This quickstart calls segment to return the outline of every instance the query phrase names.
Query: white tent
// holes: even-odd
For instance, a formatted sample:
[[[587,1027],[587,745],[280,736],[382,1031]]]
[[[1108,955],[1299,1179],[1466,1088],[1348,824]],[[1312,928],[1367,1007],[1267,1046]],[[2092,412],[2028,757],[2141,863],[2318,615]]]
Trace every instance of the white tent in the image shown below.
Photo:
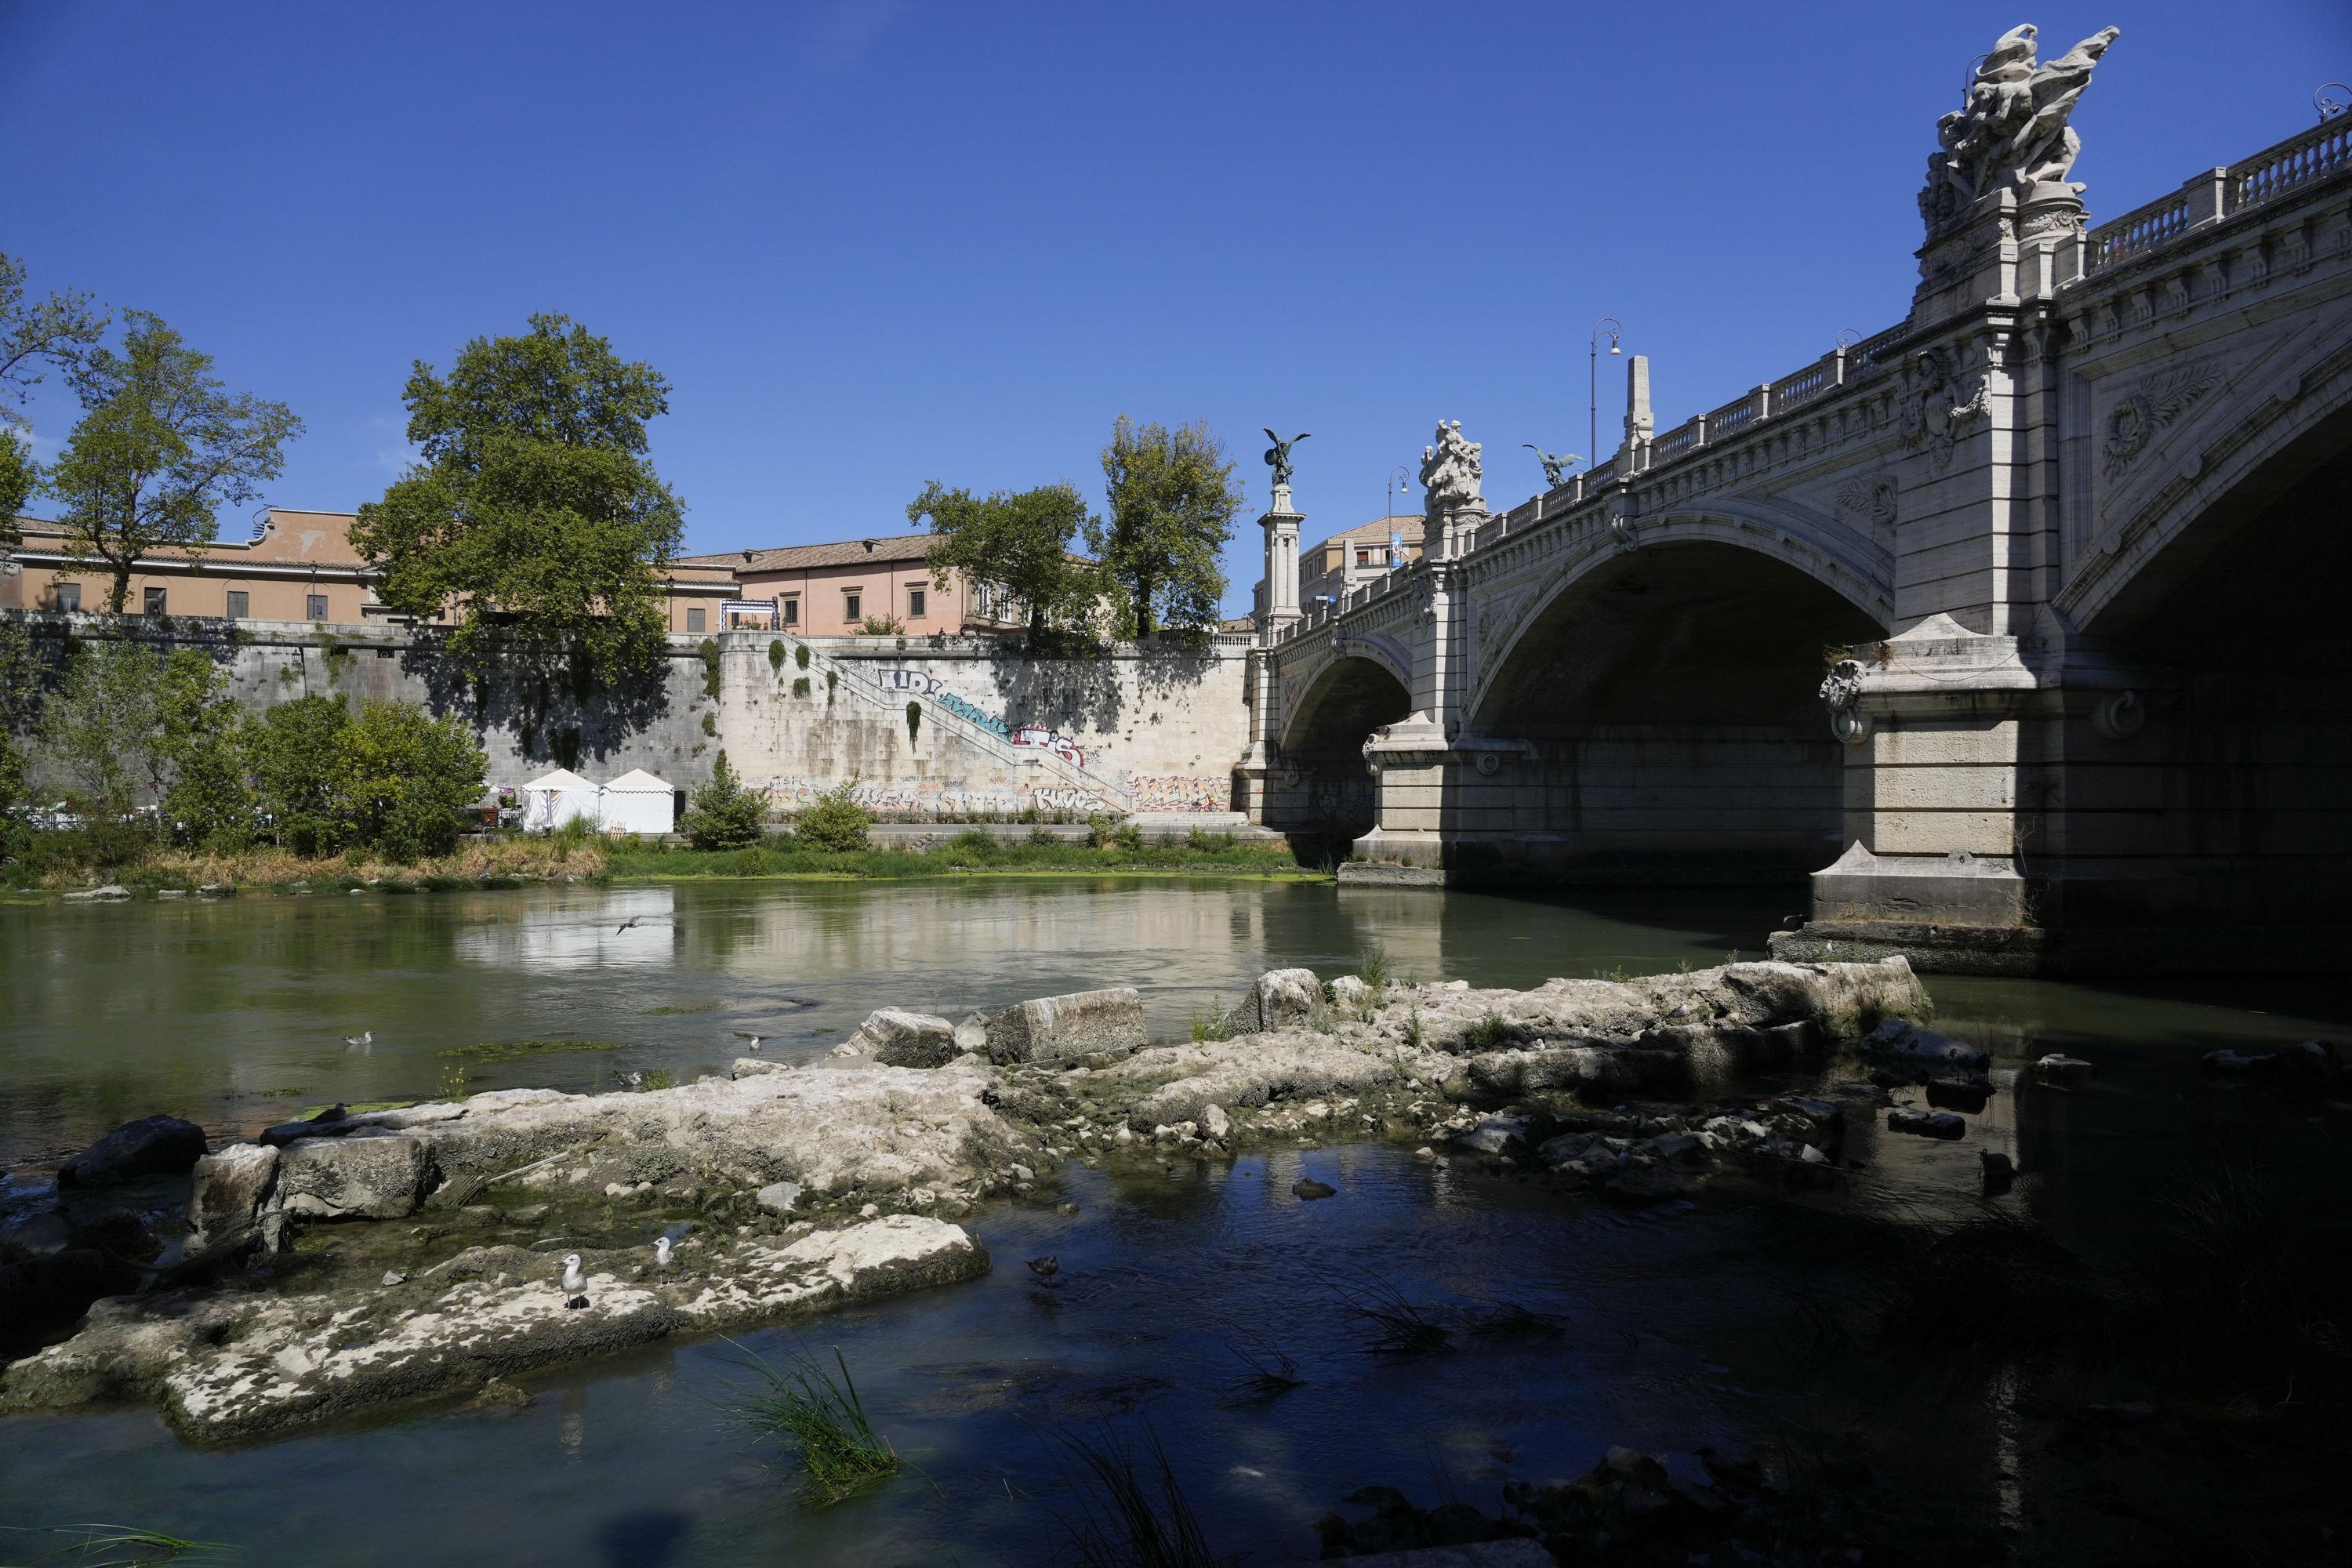
[[[526,831],[550,831],[576,817],[586,818],[592,827],[601,826],[598,787],[574,773],[559,768],[526,784],[520,791],[521,825]]]
[[[673,832],[675,827],[675,796],[670,784],[639,768],[604,784],[600,793],[601,817],[606,832],[659,836]]]

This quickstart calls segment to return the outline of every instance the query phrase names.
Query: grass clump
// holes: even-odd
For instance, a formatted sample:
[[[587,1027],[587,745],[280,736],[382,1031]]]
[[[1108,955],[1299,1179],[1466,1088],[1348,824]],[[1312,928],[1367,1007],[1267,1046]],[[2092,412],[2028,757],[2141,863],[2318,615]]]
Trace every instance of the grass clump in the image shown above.
[[[872,1426],[838,1348],[834,1351],[839,1382],[804,1348],[796,1347],[781,1368],[748,1352],[743,1363],[760,1381],[739,1409],[739,1416],[761,1434],[784,1439],[805,1474],[797,1493],[803,1507],[819,1508],[832,1505],[895,1474],[901,1462],[891,1444]]]
[[[1212,1012],[1193,1012],[1190,1021],[1190,1037],[1193,1043],[1207,1043],[1223,1041],[1231,1038],[1230,1028],[1223,1013]]]
[[[1367,1272],[1360,1286],[1333,1286],[1334,1292],[1346,1310],[1367,1325],[1369,1335],[1365,1349],[1370,1353],[1400,1357],[1430,1353],[1453,1349],[1451,1331],[1432,1319],[1385,1279]]]
[[[1376,992],[1384,990],[1393,977],[1391,962],[1382,946],[1374,942],[1360,958],[1359,975],[1370,988]]]
[[[29,1561],[40,1563],[73,1564],[79,1568],[132,1568],[136,1565],[231,1561],[235,1551],[219,1543],[194,1542],[141,1528],[98,1523],[45,1527],[0,1526],[0,1536],[50,1538],[55,1543]]]
[[[1465,1034],[1465,1046],[1475,1052],[1507,1048],[1512,1043],[1513,1036],[1509,1026],[1500,1014],[1490,1012],[1471,1023]]]
[[[627,1160],[627,1166],[632,1182],[658,1183],[679,1173],[684,1168],[684,1163],[675,1151],[663,1144],[643,1144],[630,1151]]]
[[[1156,1433],[1146,1421],[1142,1455],[1109,1429],[1093,1440],[1064,1429],[1053,1434],[1067,1457],[1065,1471],[1079,1501],[1076,1511],[1062,1518],[1076,1561],[1085,1568],[1219,1568],[1234,1560],[1212,1555],[1200,1521],[1185,1499]]]

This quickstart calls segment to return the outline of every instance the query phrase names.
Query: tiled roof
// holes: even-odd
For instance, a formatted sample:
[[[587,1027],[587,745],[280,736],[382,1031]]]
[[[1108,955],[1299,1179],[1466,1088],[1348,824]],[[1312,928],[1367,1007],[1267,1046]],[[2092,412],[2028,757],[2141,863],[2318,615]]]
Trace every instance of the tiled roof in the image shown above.
[[[741,572],[809,569],[868,563],[884,563],[922,560],[936,536],[921,533],[749,551],[737,551],[681,558],[681,563],[726,567]]]
[[[1422,539],[1424,520],[1423,514],[1397,514],[1379,519],[1328,536],[1318,543],[1329,543],[1343,541],[1373,541],[1385,542],[1392,533],[1401,534],[1407,542],[1417,542]]]

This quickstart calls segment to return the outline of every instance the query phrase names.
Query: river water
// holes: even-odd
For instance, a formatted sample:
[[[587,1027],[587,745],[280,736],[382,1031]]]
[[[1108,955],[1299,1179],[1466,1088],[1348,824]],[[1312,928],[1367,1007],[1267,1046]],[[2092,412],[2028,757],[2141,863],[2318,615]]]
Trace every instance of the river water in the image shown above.
[[[998,1264],[989,1279],[805,1324],[805,1342],[845,1356],[871,1411],[912,1467],[883,1488],[820,1514],[795,1509],[782,1457],[727,1417],[746,1351],[778,1354],[791,1332],[680,1344],[528,1381],[536,1401],[509,1414],[435,1409],[223,1452],[187,1449],[144,1410],[0,1421],[0,1520],[15,1525],[120,1521],[243,1546],[249,1561],[318,1563],[1034,1563],[1056,1553],[1074,1496],[1055,1432],[1162,1442],[1216,1549],[1270,1564],[1315,1556],[1314,1520],[1368,1482],[1494,1510],[1504,1479],[1566,1479],[1612,1445],[1759,1452],[1822,1429],[1871,1428],[1881,1465],[2022,1523],[2041,1506],[1996,1398],[1942,1394],[1924,1426],[1907,1392],[1822,1372],[1789,1353],[1799,1321],[1760,1208],[1730,1196],[1639,1214],[1384,1145],[1336,1145],[1152,1172],[1066,1171],[1057,1188],[969,1221]],[[1042,879],[873,885],[753,883],[0,909],[0,1164],[39,1167],[128,1118],[168,1110],[225,1136],[335,1100],[357,1103],[528,1084],[586,1090],[634,1071],[686,1079],[739,1055],[742,1029],[788,1060],[819,1055],[881,1005],[950,1014],[1059,991],[1131,983],[1166,1037],[1278,964],[1340,973],[1377,945],[1398,974],[1496,985],[1752,957],[1801,895],[1680,889],[1574,900],[1272,883]],[[1935,979],[1938,1026],[2016,1062],[2061,1048],[2100,1064],[2091,1091],[1999,1096],[1960,1144],[1855,1133],[1867,1169],[1850,1201],[1910,1212],[1973,1206],[1979,1149],[2011,1151],[2027,1174],[2010,1200],[2072,1245],[2095,1247],[2163,1218],[2150,1194],[2168,1169],[2240,1162],[2295,1173],[2326,1169],[2331,1134],[2319,1120],[2199,1079],[2198,1055],[2343,1034],[2352,1008],[2333,984],[2273,980],[2128,986]],[[1460,1339],[1456,1352],[1402,1363],[1368,1354],[1347,1299],[1375,1279],[1441,1311],[1507,1301],[1557,1320],[1557,1336]],[[1247,1394],[1235,1345],[1291,1357],[1303,1386],[1268,1401]],[[1301,1205],[1288,1188],[1303,1173],[1339,1188],[1338,1200]],[[1061,1260],[1051,1288],[1019,1264],[1045,1253]]]

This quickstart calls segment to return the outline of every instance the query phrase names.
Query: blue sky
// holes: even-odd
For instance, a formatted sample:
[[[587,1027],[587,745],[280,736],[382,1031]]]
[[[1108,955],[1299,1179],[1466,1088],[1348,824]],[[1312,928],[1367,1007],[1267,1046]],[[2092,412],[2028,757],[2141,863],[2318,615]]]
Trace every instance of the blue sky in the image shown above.
[[[467,338],[520,329],[531,310],[564,310],[671,378],[671,414],[653,426],[656,465],[688,503],[694,552],[904,531],[903,507],[929,478],[984,489],[1073,479],[1100,506],[1098,452],[1115,416],[1209,422],[1238,457],[1254,500],[1227,558],[1236,610],[1255,577],[1265,424],[1315,432],[1296,456],[1309,538],[1378,516],[1391,468],[1413,462],[1440,416],[1486,444],[1489,500],[1512,505],[1540,483],[1527,441],[1584,450],[1590,323],[1609,313],[1651,360],[1661,428],[1897,321],[1907,308],[1923,162],[1971,58],[2018,21],[2035,21],[2050,55],[2110,22],[2124,29],[2075,116],[2095,218],[2115,216],[2307,126],[2315,86],[2352,75],[2352,8],[2336,0],[2200,4],[1855,5],[1006,5],[824,0],[804,5],[146,5],[0,0],[0,247],[26,259],[37,291],[66,284],[164,315],[237,386],[288,400],[309,423],[272,501],[346,510],[379,495],[404,459],[400,389],[413,358],[445,365]],[[73,410],[53,396],[35,411],[45,443],[66,433]],[[1623,392],[1603,381],[1603,452]]]

